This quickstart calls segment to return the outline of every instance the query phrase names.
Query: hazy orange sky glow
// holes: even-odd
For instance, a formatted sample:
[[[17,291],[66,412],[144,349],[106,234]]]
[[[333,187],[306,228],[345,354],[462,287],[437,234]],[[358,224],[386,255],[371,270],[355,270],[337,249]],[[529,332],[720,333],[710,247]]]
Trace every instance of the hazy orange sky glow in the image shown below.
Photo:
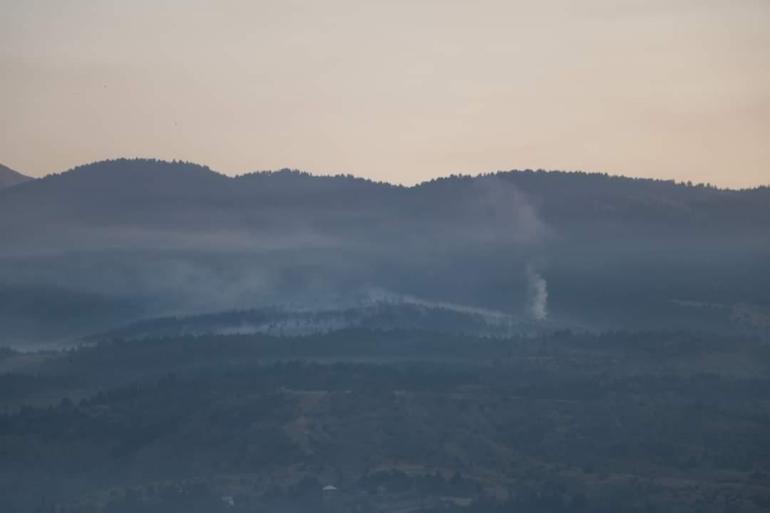
[[[139,156],[196,161],[228,174],[292,166],[318,173],[346,173],[409,184],[442,175],[517,168],[578,169],[742,187],[770,183],[770,0],[336,0],[314,1],[282,0],[0,0],[0,162],[36,177],[97,159]]]

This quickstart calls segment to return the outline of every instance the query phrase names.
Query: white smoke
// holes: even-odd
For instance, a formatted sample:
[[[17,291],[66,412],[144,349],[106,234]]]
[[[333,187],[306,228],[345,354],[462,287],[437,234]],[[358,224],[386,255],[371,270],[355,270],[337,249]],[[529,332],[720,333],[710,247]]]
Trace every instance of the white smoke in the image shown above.
[[[547,306],[548,297],[547,282],[540,273],[531,266],[527,267],[527,274],[529,294],[529,309],[533,318],[538,321],[545,321],[548,315]]]
[[[547,236],[549,231],[547,226],[540,218],[536,208],[525,193],[521,192],[513,183],[497,176],[488,176],[477,180],[473,184],[473,192],[476,199],[476,207],[483,215],[487,222],[479,226],[474,225],[469,236],[480,242],[513,243],[520,249],[538,246]]]

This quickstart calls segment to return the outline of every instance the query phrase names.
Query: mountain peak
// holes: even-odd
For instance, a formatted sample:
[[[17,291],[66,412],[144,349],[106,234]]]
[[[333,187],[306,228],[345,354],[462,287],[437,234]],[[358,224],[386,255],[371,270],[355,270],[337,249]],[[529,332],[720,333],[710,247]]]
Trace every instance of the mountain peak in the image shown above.
[[[177,161],[172,162],[153,159],[139,158],[133,159],[122,158],[100,161],[78,166],[62,172],[49,175],[40,180],[40,186],[52,190],[88,191],[103,194],[107,191],[117,191],[123,195],[169,192],[184,195],[195,191],[204,192],[228,180],[226,176],[218,173],[205,166],[187,162]]]
[[[216,172],[205,166],[190,162],[180,161],[168,161],[146,158],[120,158],[100,161],[77,166],[58,175],[124,174],[152,174],[160,172],[179,173],[197,173],[203,175],[219,175]]]

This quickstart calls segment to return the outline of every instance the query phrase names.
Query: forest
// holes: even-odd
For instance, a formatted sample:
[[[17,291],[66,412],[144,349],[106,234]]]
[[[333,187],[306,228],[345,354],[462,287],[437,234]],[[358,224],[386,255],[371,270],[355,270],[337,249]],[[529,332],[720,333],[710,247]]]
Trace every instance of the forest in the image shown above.
[[[304,336],[216,335],[110,340],[66,350],[25,352],[4,349],[0,362],[0,494],[8,511],[37,513],[322,511],[507,512],[765,511],[770,505],[770,344],[761,337],[719,336],[687,332],[619,332],[593,334],[564,331],[536,337],[493,338],[414,331],[352,329]]]
[[[770,509],[770,191],[766,186],[743,190],[582,172],[502,171],[473,177],[454,175],[407,187],[347,176],[316,176],[289,169],[230,177],[194,163],[120,158],[86,165],[39,179],[11,180],[0,193],[0,511],[13,513],[368,512],[395,513],[760,512]]]

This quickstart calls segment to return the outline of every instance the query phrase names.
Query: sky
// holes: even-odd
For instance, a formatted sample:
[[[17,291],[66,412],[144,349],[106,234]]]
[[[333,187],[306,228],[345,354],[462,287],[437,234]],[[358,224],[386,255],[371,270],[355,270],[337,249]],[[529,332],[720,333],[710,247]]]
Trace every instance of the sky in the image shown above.
[[[92,161],[118,157],[151,157],[199,162],[227,174],[288,167],[320,173],[345,173],[408,184],[450,174],[533,168],[594,171],[741,187],[770,184],[770,0],[115,0],[0,0],[0,163],[36,177]]]

